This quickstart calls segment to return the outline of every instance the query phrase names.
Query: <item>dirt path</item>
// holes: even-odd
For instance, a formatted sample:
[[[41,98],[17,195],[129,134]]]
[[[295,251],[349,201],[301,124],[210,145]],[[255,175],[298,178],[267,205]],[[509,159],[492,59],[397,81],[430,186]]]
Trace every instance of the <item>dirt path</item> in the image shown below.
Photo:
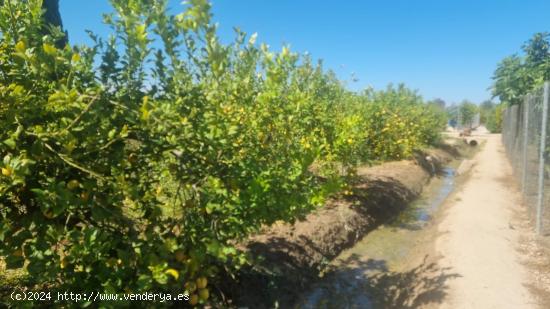
[[[521,197],[515,186],[511,185],[512,170],[506,157],[499,135],[487,135],[479,138],[486,139],[486,146],[476,155],[470,177],[449,203],[445,215],[438,226],[439,234],[435,246],[436,250],[441,257],[439,266],[459,275],[448,280],[448,294],[442,302],[441,308],[535,308],[536,304],[534,298],[525,286],[529,280],[528,270],[521,262],[521,254],[517,251],[522,235],[527,231],[515,224]]]

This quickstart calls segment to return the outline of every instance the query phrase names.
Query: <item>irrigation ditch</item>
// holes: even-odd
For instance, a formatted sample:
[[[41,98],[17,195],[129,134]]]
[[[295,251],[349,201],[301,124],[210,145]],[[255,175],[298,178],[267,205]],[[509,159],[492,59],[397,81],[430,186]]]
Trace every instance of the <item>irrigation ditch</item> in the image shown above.
[[[374,166],[364,166],[358,169],[358,176],[352,190],[352,195],[330,199],[325,206],[311,213],[303,220],[290,224],[276,224],[253,236],[243,246],[258,260],[254,267],[243,269],[236,278],[227,277],[226,284],[222,288],[234,305],[252,308],[296,307],[316,307],[327,301],[328,296],[323,294],[333,288],[321,277],[332,274],[334,266],[334,260],[347,249],[360,245],[365,236],[383,225],[394,222],[412,230],[422,227],[414,226],[429,220],[431,214],[444,200],[453,189],[452,182],[461,158],[474,151],[470,144],[457,142],[453,144],[444,143],[438,147],[416,152],[411,159],[385,163]],[[416,202],[427,187],[432,192],[428,201]],[[357,304],[367,307],[371,300],[359,300]],[[391,249],[397,252],[399,248]]]

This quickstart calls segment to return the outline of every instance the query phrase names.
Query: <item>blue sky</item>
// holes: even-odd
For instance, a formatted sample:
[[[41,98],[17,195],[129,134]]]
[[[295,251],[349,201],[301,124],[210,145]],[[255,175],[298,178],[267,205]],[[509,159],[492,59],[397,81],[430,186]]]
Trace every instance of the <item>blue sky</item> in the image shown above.
[[[389,83],[402,82],[415,89],[427,99],[439,97],[450,103],[467,99],[477,102],[490,98],[491,77],[496,65],[503,57],[519,52],[522,44],[536,32],[550,31],[550,0],[391,0],[365,1],[263,0],[212,0],[214,19],[219,25],[219,34],[226,43],[232,39],[234,25],[250,34],[258,32],[258,42],[264,42],[276,49],[287,43],[293,51],[308,52],[315,58],[323,59],[326,67],[335,71],[342,80],[346,81],[349,88],[356,90],[371,86],[382,89]],[[112,11],[107,0],[82,1],[60,0],[60,8],[64,25],[68,31],[71,43],[90,43],[84,29],[91,29],[104,37],[110,31],[102,22],[101,13]],[[182,9],[180,2],[171,0],[170,5],[175,12]],[[358,79],[355,83],[352,74]]]

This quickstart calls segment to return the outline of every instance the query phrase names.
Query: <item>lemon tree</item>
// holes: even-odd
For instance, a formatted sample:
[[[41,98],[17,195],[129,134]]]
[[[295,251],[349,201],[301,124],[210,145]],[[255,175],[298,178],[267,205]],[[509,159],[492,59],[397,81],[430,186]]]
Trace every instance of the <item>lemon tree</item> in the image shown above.
[[[34,283],[72,291],[135,292],[150,290],[190,294],[190,305],[217,301],[214,288],[221,273],[233,274],[250,261],[234,245],[261,227],[279,220],[291,222],[323,204],[325,198],[344,189],[347,175],[353,175],[356,166],[369,161],[405,158],[414,150],[435,142],[442,124],[438,115],[414,92],[402,86],[381,91],[349,92],[331,71],[286,47],[276,52],[237,29],[233,43],[221,44],[212,19],[208,1],[190,0],[181,14],[167,14],[166,1],[111,0],[115,13],[104,17],[113,34],[103,39],[90,32],[93,46],[58,46],[61,30],[44,36],[41,1],[6,1],[0,9],[0,249],[8,268],[24,268]]]

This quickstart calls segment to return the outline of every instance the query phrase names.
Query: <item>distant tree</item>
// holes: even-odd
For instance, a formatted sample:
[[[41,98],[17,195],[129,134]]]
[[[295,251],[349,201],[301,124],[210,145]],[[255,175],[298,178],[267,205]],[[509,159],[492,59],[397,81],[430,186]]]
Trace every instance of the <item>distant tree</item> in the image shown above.
[[[502,128],[502,119],[505,105],[501,103],[496,105],[491,116],[488,119],[486,127],[493,133],[500,133]]]
[[[449,118],[446,111],[445,105],[446,105],[444,100],[437,98],[435,99],[427,102],[427,105],[432,109],[437,112],[437,114],[441,116],[443,120],[442,121],[446,126],[447,122],[448,124]]]
[[[504,104],[498,104],[490,100],[486,100],[479,104],[480,122],[487,127],[487,129],[494,133],[500,132],[501,128],[502,116],[503,108]]]
[[[480,122],[480,123],[484,124],[488,124],[489,119],[494,112],[494,111],[496,104],[490,100],[486,100],[479,104]]]
[[[494,108],[496,104],[492,101],[490,100],[486,100],[479,104],[480,111],[481,110],[485,110],[492,109]]]
[[[445,109],[449,123],[450,126],[455,127],[457,126],[459,118],[459,111],[458,106],[454,103],[452,103],[452,104],[445,108]]]
[[[478,107],[477,105],[466,100],[460,104],[459,108],[459,112],[460,118],[462,125],[466,126],[470,128],[472,127],[474,118],[478,112]]]
[[[446,106],[446,102],[443,100],[439,98],[437,98],[435,99],[431,101],[430,100],[430,104],[432,104],[436,106],[437,106],[443,110],[444,110]]]

